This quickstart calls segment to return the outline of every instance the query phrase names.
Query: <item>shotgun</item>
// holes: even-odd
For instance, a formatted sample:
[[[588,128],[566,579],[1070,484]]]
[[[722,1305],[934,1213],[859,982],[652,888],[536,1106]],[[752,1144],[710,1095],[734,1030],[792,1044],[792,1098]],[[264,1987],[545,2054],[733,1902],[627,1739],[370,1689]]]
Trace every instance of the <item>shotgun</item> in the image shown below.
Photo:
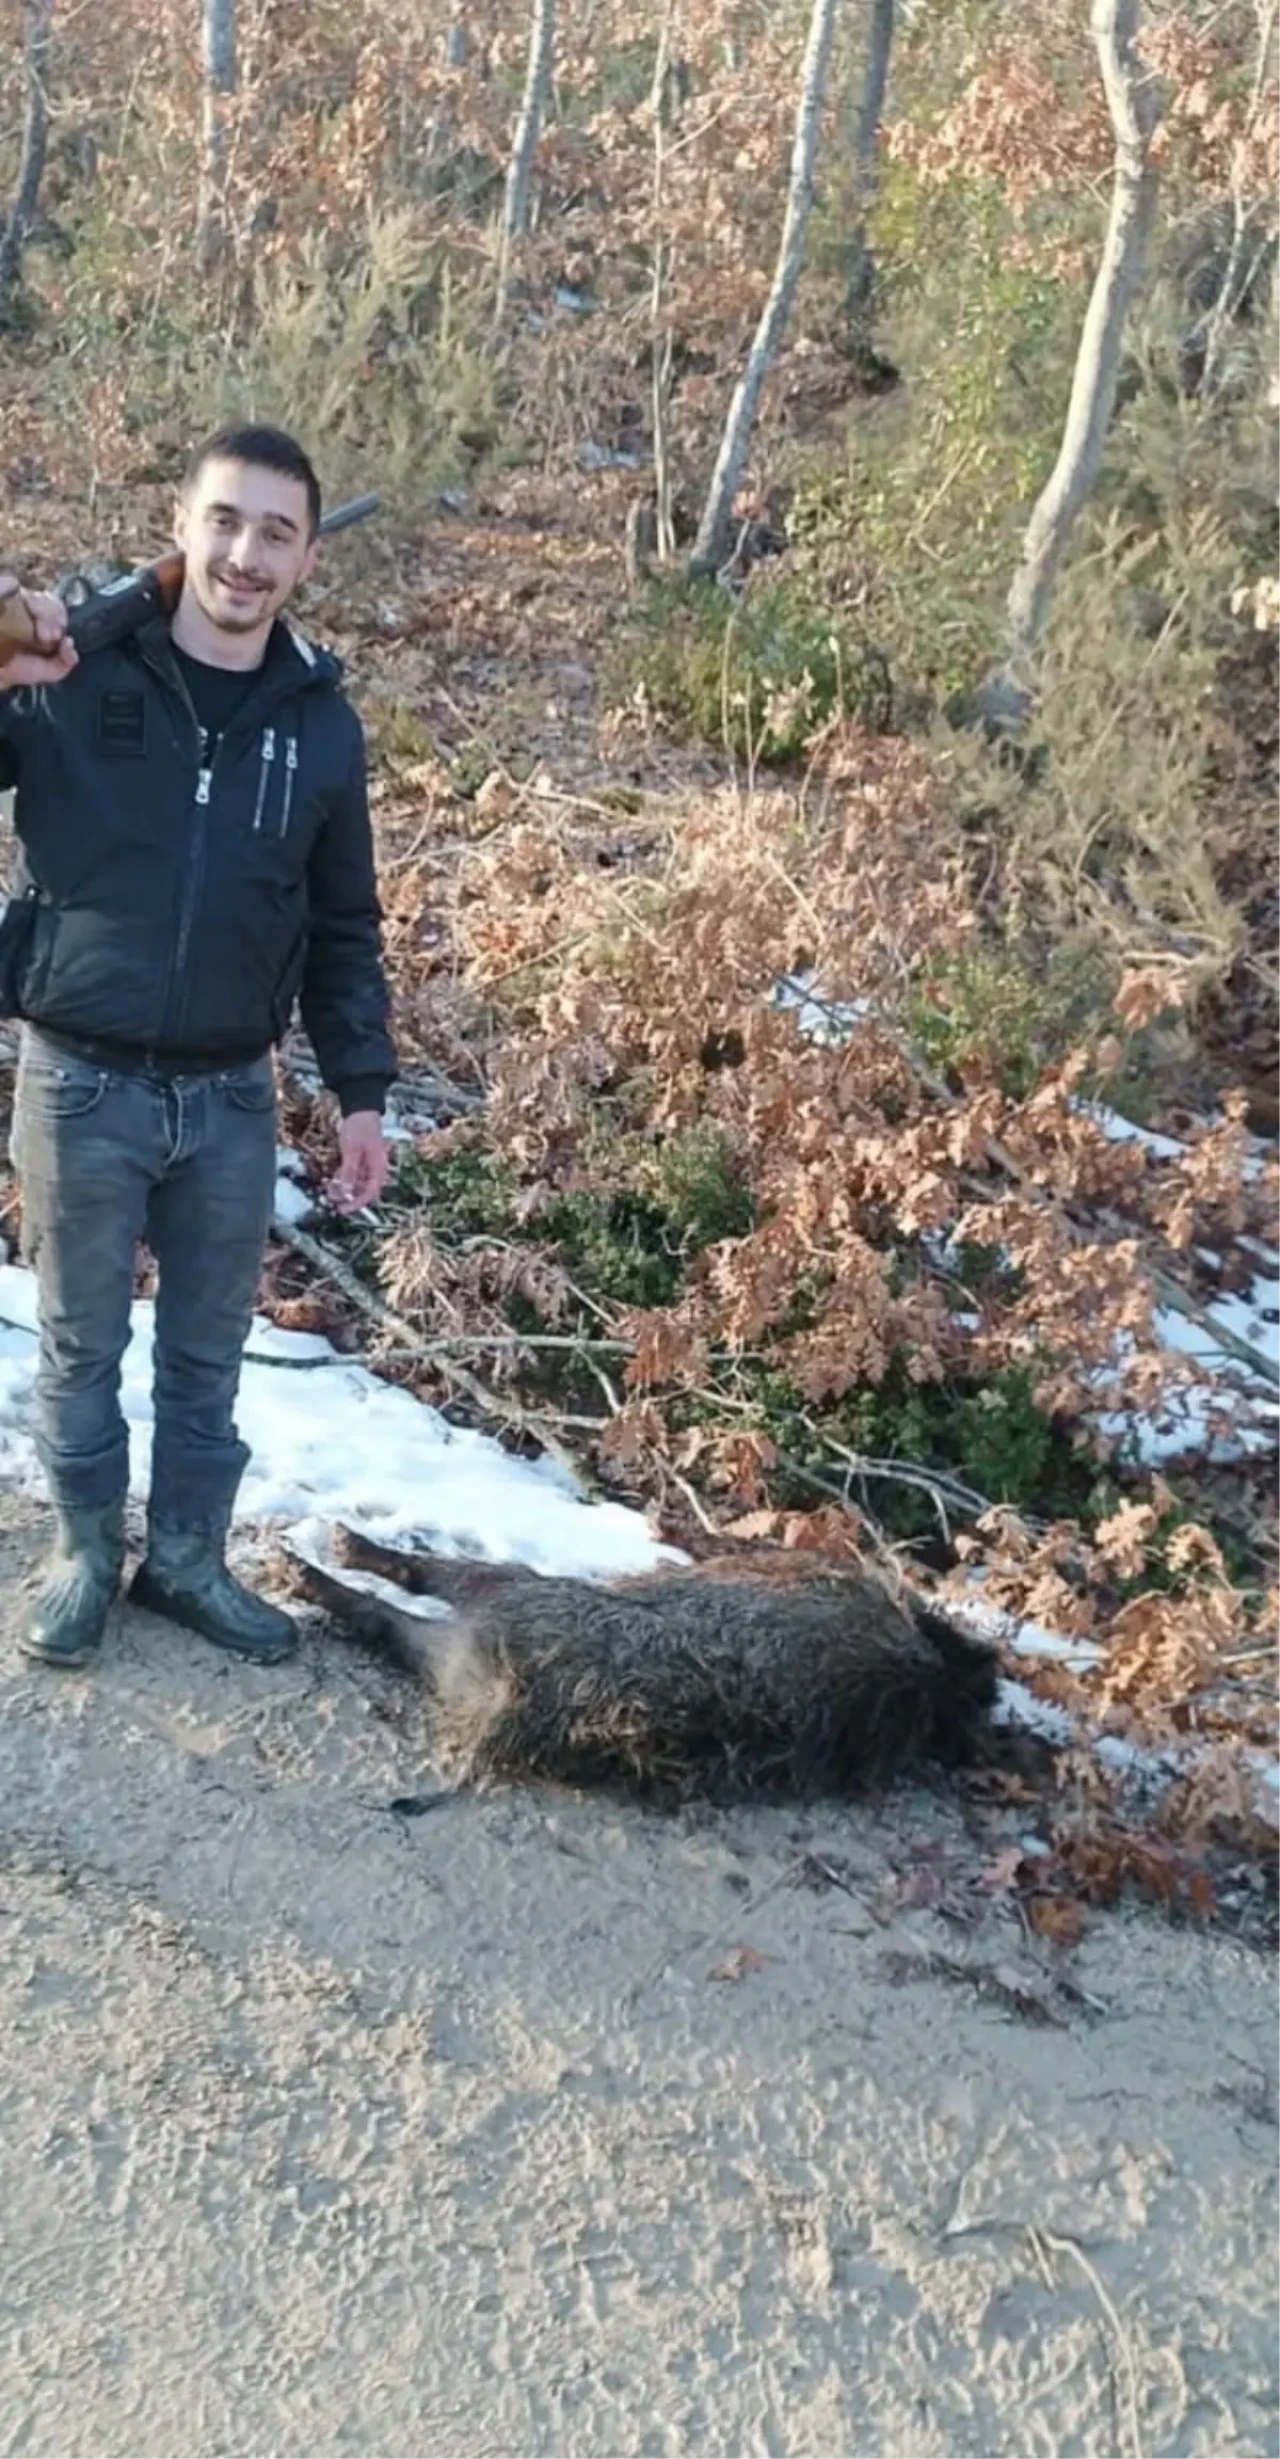
[[[59,592],[68,599],[68,633],[81,656],[128,637],[157,613],[173,614],[182,591],[186,557],[177,549],[153,564],[97,588],[77,575]],[[19,652],[36,647],[34,632],[17,581],[0,576],[0,671]],[[319,522],[319,533],[328,536],[368,517],[379,508],[380,498],[368,493],[330,511]],[[72,591],[82,592],[73,601]]]

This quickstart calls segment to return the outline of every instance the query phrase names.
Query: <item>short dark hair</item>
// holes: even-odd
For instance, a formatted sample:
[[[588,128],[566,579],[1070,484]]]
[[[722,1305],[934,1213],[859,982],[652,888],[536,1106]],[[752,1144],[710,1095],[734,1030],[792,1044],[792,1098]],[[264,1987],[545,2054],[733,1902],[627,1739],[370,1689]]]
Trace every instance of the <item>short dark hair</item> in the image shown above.
[[[311,536],[318,531],[322,510],[321,488],[314,468],[303,447],[285,431],[266,425],[228,425],[206,438],[189,457],[182,481],[182,493],[191,493],[209,462],[226,459],[270,469],[301,484],[306,491]]]

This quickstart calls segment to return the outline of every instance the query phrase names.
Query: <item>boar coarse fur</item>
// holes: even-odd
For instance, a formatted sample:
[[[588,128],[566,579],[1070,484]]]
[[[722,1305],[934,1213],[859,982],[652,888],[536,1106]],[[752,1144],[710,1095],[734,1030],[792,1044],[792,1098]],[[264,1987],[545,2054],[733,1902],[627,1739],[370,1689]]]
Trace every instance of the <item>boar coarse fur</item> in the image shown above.
[[[448,1615],[431,1620],[308,1565],[303,1584],[331,1614],[425,1682],[434,1761],[454,1783],[547,1779],[661,1801],[848,1796],[880,1786],[924,1762],[954,1768],[990,1756],[997,1664],[994,1651],[915,1602],[898,1601],[881,1579],[863,1569],[787,1559],[764,1567],[722,1560],[637,1576],[607,1586],[538,1574],[524,1567],[406,1552],[340,1527],[333,1532],[335,1561],[448,1604]]]

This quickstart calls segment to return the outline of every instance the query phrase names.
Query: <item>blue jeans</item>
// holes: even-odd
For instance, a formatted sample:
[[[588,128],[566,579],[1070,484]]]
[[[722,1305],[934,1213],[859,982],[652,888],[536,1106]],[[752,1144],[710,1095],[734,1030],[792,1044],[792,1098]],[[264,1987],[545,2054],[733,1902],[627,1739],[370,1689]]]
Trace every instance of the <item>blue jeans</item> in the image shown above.
[[[10,1151],[23,1191],[23,1253],[37,1276],[40,1335],[37,1447],[54,1502],[67,1509],[98,1508],[126,1495],[129,1437],[119,1402],[121,1359],[128,1343],[136,1245],[145,1238],[158,1267],[154,1359],[154,1433],[150,1507],[154,1518],[175,1523],[228,1514],[249,1456],[236,1431],[234,1408],[273,1206],[276,1135],[275,1082],[269,1056],[213,1074],[126,1073],[65,1052],[23,1027]]]

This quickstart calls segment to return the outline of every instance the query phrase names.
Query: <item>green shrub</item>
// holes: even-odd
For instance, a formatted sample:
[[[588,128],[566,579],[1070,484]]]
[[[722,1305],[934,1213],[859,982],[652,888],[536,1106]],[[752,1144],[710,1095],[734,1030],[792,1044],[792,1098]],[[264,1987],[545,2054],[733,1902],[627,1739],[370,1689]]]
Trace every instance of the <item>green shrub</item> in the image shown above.
[[[938,1072],[961,1080],[968,1074],[994,1077],[1014,1099],[1028,1095],[1048,1065],[1060,1060],[1104,1016],[1110,984],[1104,969],[1069,950],[1050,950],[1039,967],[1012,950],[994,944],[973,948],[936,966],[905,1003],[904,1020],[911,1039]]]
[[[837,1403],[817,1409],[802,1403],[782,1376],[761,1376],[755,1393],[761,1424],[791,1461],[830,1482],[843,1473],[838,1446],[863,1458],[918,1467],[951,1477],[986,1499],[1048,1516],[1080,1512],[1097,1475],[1064,1428],[1038,1408],[1033,1396],[1034,1374],[1029,1368],[1004,1369],[980,1385],[956,1378],[937,1384],[913,1383],[903,1360],[896,1358],[879,1386],[862,1386]],[[937,1507],[923,1488],[879,1476],[867,1480],[865,1502],[878,1523],[892,1536],[908,1540],[937,1535]],[[813,1490],[781,1473],[787,1500],[799,1507],[812,1507]],[[850,1500],[862,1499],[858,1476],[851,1474]]]
[[[702,1123],[670,1138],[660,1151],[655,1174],[662,1201],[679,1233],[686,1258],[721,1240],[748,1234],[756,1218],[751,1194],[736,1174],[723,1136],[713,1125]]]
[[[876,728],[888,724],[891,690],[885,661],[851,622],[832,620],[816,595],[784,575],[755,580],[740,600],[706,580],[688,584],[661,578],[650,583],[611,678],[616,697],[642,686],[650,706],[680,734],[732,750],[741,759],[775,766],[799,760],[812,736],[833,714],[847,713]]]
[[[601,1139],[595,1166],[606,1169],[614,1184],[565,1196],[537,1216],[530,1233],[555,1242],[574,1278],[603,1303],[652,1308],[673,1302],[691,1262],[707,1245],[748,1232],[754,1217],[750,1194],[735,1174],[723,1138],[714,1128],[699,1126],[671,1138],[655,1153],[637,1140]]]

